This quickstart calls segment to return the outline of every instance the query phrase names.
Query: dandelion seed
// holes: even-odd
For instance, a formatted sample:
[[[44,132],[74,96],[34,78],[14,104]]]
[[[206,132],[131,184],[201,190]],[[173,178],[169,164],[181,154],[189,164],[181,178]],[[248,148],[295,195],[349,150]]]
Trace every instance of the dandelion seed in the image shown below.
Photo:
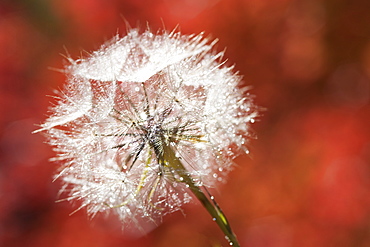
[[[180,209],[182,205],[189,202],[192,194],[199,199],[235,246],[237,242],[223,213],[207,190],[225,177],[240,149],[246,151],[244,144],[250,135],[249,124],[254,122],[257,114],[250,98],[242,95],[244,91],[237,87],[241,80],[240,76],[232,72],[232,68],[224,66],[221,60],[223,53],[218,53],[213,50],[213,44],[201,35],[184,35],[174,32],[164,32],[156,34],[146,31],[142,33],[134,29],[122,38],[116,37],[86,58],[81,58],[72,62],[66,69],[68,80],[57,104],[51,109],[52,113],[38,131],[44,131],[57,154],[56,160],[60,161],[61,169],[56,177],[62,179],[65,184],[64,189],[69,188],[69,200],[79,200],[91,215],[101,212],[112,212],[117,214],[122,221],[128,224],[138,218],[145,218],[151,220]]]

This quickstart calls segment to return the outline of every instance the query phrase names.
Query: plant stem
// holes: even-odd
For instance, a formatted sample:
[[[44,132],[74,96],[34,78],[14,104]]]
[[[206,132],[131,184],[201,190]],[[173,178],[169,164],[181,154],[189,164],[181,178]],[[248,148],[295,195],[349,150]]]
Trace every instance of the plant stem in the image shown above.
[[[163,146],[163,153],[159,157],[165,164],[173,169],[183,180],[183,181],[211,215],[213,219],[218,225],[225,235],[225,237],[229,242],[229,244],[235,247],[241,247],[237,240],[236,236],[233,232],[227,219],[225,215],[217,204],[213,198],[208,192],[206,188],[204,187],[206,194],[203,191],[198,185],[196,185],[193,179],[186,169],[171,147],[164,141],[162,141]]]

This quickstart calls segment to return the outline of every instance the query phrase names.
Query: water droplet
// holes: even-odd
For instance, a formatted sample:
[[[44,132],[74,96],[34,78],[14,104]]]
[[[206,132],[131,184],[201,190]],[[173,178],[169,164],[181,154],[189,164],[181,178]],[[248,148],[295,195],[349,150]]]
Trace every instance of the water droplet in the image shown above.
[[[179,180],[182,181],[185,179],[182,177],[180,177]]]
[[[216,218],[211,219],[214,221],[216,221]]]
[[[141,90],[140,89],[139,87],[135,87],[135,89],[133,89],[137,92]]]
[[[186,184],[186,187],[189,188],[189,184]]]
[[[214,173],[213,176],[215,178],[219,177],[218,176],[218,174]]]
[[[224,168],[220,167],[217,169],[221,172],[224,170],[222,169]]]
[[[255,119],[251,118],[253,119],[250,119],[250,122],[253,123],[255,122]]]
[[[139,114],[141,119],[143,120],[147,119],[147,116],[145,112],[142,112]]]
[[[210,199],[213,200],[214,200],[214,196],[210,196]]]

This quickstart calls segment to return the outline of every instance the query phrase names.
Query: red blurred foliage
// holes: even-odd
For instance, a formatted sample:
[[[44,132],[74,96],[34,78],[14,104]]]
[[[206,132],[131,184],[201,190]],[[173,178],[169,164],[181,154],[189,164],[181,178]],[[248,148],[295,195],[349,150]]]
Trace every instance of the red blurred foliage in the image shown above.
[[[159,0],[152,1],[122,0],[3,0],[0,4],[0,246],[69,246],[217,246],[226,244],[220,231],[200,205],[187,205],[184,210],[186,218],[180,213],[166,216],[163,223],[146,236],[135,239],[121,232],[114,220],[99,218],[89,221],[84,211],[69,215],[77,207],[66,203],[54,203],[58,198],[58,182],[52,183],[53,171],[57,168],[47,160],[53,155],[50,147],[44,145],[42,136],[30,134],[43,121],[52,89],[63,86],[64,75],[47,68],[62,68],[65,47],[74,59],[78,57],[81,49],[92,50],[117,33],[125,34],[126,22],[135,27],[146,28],[147,24],[154,30],[161,28],[174,29],[179,23],[179,30],[185,33],[198,33],[203,31],[219,39],[219,50],[227,45],[226,56],[245,77],[245,85],[252,85],[257,103],[267,108],[255,126],[258,139],[251,141],[251,155],[237,158],[238,167],[232,172],[228,183],[220,186],[214,195],[228,217],[243,246],[259,247],[324,246],[370,246],[370,34],[370,2],[366,0],[274,0],[196,0],[181,1]]]

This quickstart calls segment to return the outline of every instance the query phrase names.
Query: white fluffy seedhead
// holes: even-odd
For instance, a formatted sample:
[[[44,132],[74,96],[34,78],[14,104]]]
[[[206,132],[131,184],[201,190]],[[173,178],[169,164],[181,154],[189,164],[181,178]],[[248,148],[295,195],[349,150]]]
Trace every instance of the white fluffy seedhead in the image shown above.
[[[58,103],[52,109],[52,115],[48,118],[39,131],[45,131],[58,156],[53,159],[61,161],[61,169],[58,175],[65,183],[64,189],[69,191],[69,200],[78,199],[91,215],[105,211],[114,212],[125,222],[129,223],[141,218],[153,219],[180,209],[181,205],[191,200],[188,190],[188,186],[169,163],[160,159],[164,144],[171,147],[198,186],[212,187],[217,182],[222,180],[230,169],[231,161],[241,149],[246,150],[245,145],[250,133],[249,125],[253,122],[257,114],[249,96],[237,86],[242,79],[221,63],[222,53],[215,53],[212,49],[213,44],[201,35],[193,36],[165,32],[154,34],[149,31],[141,33],[134,29],[122,38],[116,37],[86,58],[82,58],[72,62],[66,69],[69,77]]]

